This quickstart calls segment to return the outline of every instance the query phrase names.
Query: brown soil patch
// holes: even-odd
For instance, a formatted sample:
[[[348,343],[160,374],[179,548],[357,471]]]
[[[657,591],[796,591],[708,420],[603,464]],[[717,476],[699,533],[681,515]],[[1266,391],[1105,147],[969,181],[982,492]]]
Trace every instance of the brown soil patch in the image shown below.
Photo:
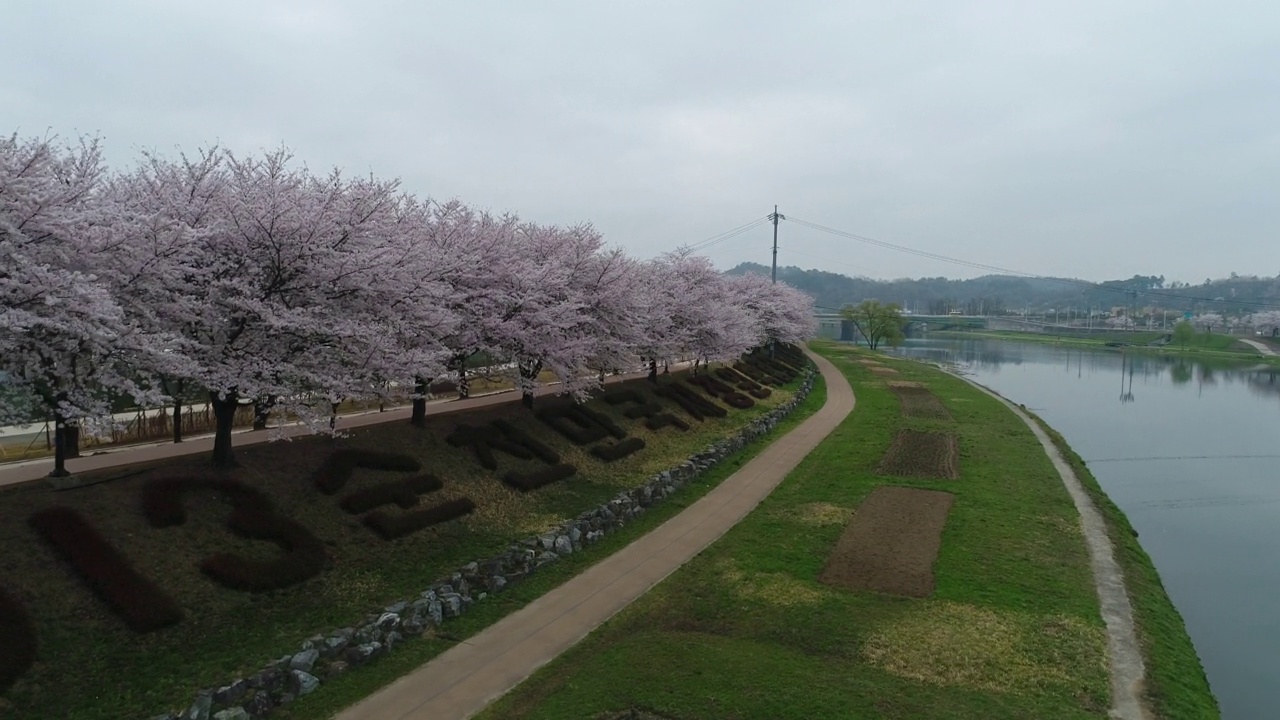
[[[872,491],[863,502],[835,546],[819,578],[820,582],[849,589],[915,597],[928,597],[934,590],[933,566],[941,543],[941,535],[954,495],[946,492],[889,486],[881,486]]]
[[[950,434],[907,430],[901,430],[897,435],[876,469],[878,474],[906,477],[955,479],[959,478],[958,465],[958,445],[956,437]]]
[[[927,387],[923,384],[915,381],[899,380],[885,382],[889,388],[922,388]]]
[[[872,367],[868,367],[873,374],[884,376],[895,376],[899,374],[895,369],[883,366],[876,366]]]
[[[868,367],[883,367],[883,365],[877,361],[868,359],[859,359],[855,361]]]
[[[889,387],[899,399],[902,417],[938,420],[952,420],[950,413],[930,390],[918,384],[896,383],[890,382]]]

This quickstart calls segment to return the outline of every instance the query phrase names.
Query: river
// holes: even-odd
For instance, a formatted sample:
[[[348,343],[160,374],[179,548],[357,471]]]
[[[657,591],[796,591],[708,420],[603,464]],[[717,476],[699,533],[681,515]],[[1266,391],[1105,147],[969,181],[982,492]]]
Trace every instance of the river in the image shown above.
[[[1168,592],[1183,617],[1226,719],[1276,717],[1275,693],[1280,686],[1280,466],[1280,369],[1249,364],[1211,365],[1180,358],[992,340],[908,340],[897,352],[904,356],[954,364],[957,370],[1036,412],[1062,434],[1087,463],[1104,490],[1127,515],[1156,566]]]

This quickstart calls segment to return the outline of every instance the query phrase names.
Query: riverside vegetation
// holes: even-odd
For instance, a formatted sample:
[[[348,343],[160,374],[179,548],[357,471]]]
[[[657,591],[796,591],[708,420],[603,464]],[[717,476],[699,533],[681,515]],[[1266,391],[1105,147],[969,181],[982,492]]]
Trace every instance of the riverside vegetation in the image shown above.
[[[1028,428],[1002,404],[957,378],[924,364],[895,360],[832,343],[813,346],[837,363],[855,389],[858,407],[752,514],[706,551],[489,709],[483,720],[579,717],[688,719],[718,717],[757,719],[832,717],[936,718],[1106,718],[1109,698],[1104,629],[1077,513],[1053,466]],[[826,561],[849,519],[872,490],[889,485],[954,493],[935,567],[936,590],[925,600],[830,588],[818,580]],[[1121,512],[1108,502],[1077,456],[1066,453],[1105,515],[1132,598],[1148,671],[1146,699],[1155,717],[1216,718],[1217,707],[1182,622]],[[901,430],[955,434],[960,449],[958,480],[881,476],[877,466]],[[889,382],[913,382],[932,390],[955,421],[904,416]],[[891,381],[858,360],[870,358],[899,372]]]

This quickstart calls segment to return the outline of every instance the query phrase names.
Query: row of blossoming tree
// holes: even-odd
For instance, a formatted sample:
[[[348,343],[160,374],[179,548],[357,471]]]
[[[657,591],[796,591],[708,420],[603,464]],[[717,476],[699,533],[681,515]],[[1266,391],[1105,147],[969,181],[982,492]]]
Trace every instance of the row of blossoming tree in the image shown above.
[[[546,370],[570,393],[588,393],[608,372],[645,366],[655,380],[658,366],[678,358],[727,359],[771,341],[795,342],[812,334],[811,298],[758,276],[722,276],[707,259],[682,250],[643,262],[607,246],[591,225],[549,226],[473,209],[459,202],[424,201],[402,190],[398,181],[309,171],[284,150],[244,156],[216,147],[172,158],[145,152],[129,171],[109,171],[94,137],[68,145],[16,136],[0,139],[0,425],[51,416],[55,421],[56,473],[62,474],[65,427],[108,419],[112,403],[125,396],[142,405],[175,404],[175,415],[194,388],[207,395],[216,419],[214,466],[234,466],[231,431],[237,406],[251,399],[276,406],[322,429],[339,402],[351,398],[413,398],[413,422],[425,422],[425,397],[433,379],[461,376],[477,353],[503,362],[528,405]]]

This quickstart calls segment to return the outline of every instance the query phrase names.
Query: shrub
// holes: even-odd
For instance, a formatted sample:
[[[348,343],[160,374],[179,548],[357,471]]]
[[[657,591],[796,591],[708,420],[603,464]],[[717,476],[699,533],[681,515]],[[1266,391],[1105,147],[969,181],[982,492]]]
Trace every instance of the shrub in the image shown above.
[[[193,491],[212,491],[223,495],[233,508],[225,524],[238,537],[275,542],[284,552],[276,560],[260,561],[229,553],[213,554],[200,563],[202,571],[217,582],[229,588],[256,592],[284,588],[313,577],[323,570],[326,558],[323,544],[305,527],[276,513],[269,499],[259,491],[237,481],[212,478],[178,478],[153,479],[142,487],[144,512],[151,526],[159,528],[181,525],[187,520],[182,498]]]
[[[621,440],[627,438],[627,431],[616,423],[611,417],[586,406],[575,406],[580,413],[602,428],[615,438]]]
[[[222,494],[234,506],[261,507],[270,505],[270,501],[260,491],[235,481],[193,477],[171,477],[152,480],[144,484],[141,491],[144,515],[153,528],[164,528],[178,526],[186,523],[186,511],[182,502],[184,494],[189,491],[204,490]]]
[[[4,648],[0,653],[0,692],[5,691],[13,682],[26,673],[35,660],[37,647],[37,639],[34,626],[24,607],[17,599],[0,589],[0,648]]]
[[[640,405],[646,402],[643,394],[635,389],[617,389],[605,392],[601,395],[601,399],[609,405],[634,404]]]
[[[403,479],[390,481],[352,493],[343,498],[340,503],[344,510],[351,514],[360,514],[385,505],[395,504],[404,509],[413,508],[418,502],[419,496],[440,490],[443,486],[443,482],[433,475],[425,474]]]
[[[182,616],[180,608],[160,587],[137,572],[121,554],[77,511],[68,507],[53,507],[33,513],[28,520],[33,529],[73,568],[96,594],[134,631],[141,633],[157,630],[179,622]]]
[[[458,498],[421,510],[393,515],[382,512],[374,512],[364,518],[364,524],[385,540],[397,539],[434,525],[440,524],[473,512],[477,506],[470,498]]]
[[[217,553],[207,558],[199,564],[202,571],[217,582],[231,589],[258,592],[280,589],[300,583],[322,572],[327,558],[323,543],[305,527],[271,510],[243,507],[236,507],[228,518],[227,525],[236,535],[249,539],[272,541],[285,552],[274,560],[257,560],[230,553]]]
[[[757,399],[765,399],[771,396],[771,391],[768,387],[759,386],[755,389],[748,390],[748,394]]]
[[[572,404],[558,404],[544,407],[534,413],[542,421],[575,444],[580,445],[588,445],[603,439],[610,432],[588,415],[582,413],[580,407]]]
[[[576,467],[563,463],[538,470],[531,473],[521,473],[509,472],[503,478],[503,482],[519,491],[528,492],[572,476],[576,473]]]
[[[421,470],[421,464],[415,459],[406,455],[354,449],[334,451],[313,476],[313,480],[322,493],[331,495],[342,489],[356,468],[375,470],[410,472],[417,472]]]
[[[630,455],[644,448],[646,444],[641,438],[630,437],[609,445],[601,445],[593,447],[591,453],[606,462],[612,462]]]
[[[508,440],[526,448],[542,461],[548,464],[554,464],[560,462],[560,457],[554,449],[531,436],[504,419],[491,420],[490,425],[505,435]]]
[[[708,393],[716,396],[727,393],[732,392],[733,388],[725,384],[711,375],[703,375],[691,377],[687,382],[701,387]]]
[[[688,431],[691,427],[686,421],[674,415],[667,413],[656,413],[647,417],[645,424],[646,428],[655,431],[667,427],[675,427],[682,431]]]
[[[734,369],[757,383],[769,384],[771,379],[767,374],[755,367],[741,361],[734,364]]]
[[[659,403],[651,402],[631,406],[622,412],[624,416],[631,419],[647,418],[662,412],[663,406]]]
[[[456,447],[470,446],[474,451],[481,466],[489,470],[498,470],[498,463],[492,451],[498,450],[523,460],[533,459],[534,455],[532,451],[521,444],[504,438],[503,433],[492,425],[478,428],[463,424],[457,427],[446,439],[449,444]]]
[[[750,398],[731,389],[730,391],[721,395],[720,398],[727,404],[737,409],[748,409],[754,406],[755,402]]]
[[[661,386],[654,391],[660,395],[676,402],[687,412],[698,420],[703,420],[707,417],[727,417],[727,411],[694,392],[678,381],[674,381],[666,385]]]

